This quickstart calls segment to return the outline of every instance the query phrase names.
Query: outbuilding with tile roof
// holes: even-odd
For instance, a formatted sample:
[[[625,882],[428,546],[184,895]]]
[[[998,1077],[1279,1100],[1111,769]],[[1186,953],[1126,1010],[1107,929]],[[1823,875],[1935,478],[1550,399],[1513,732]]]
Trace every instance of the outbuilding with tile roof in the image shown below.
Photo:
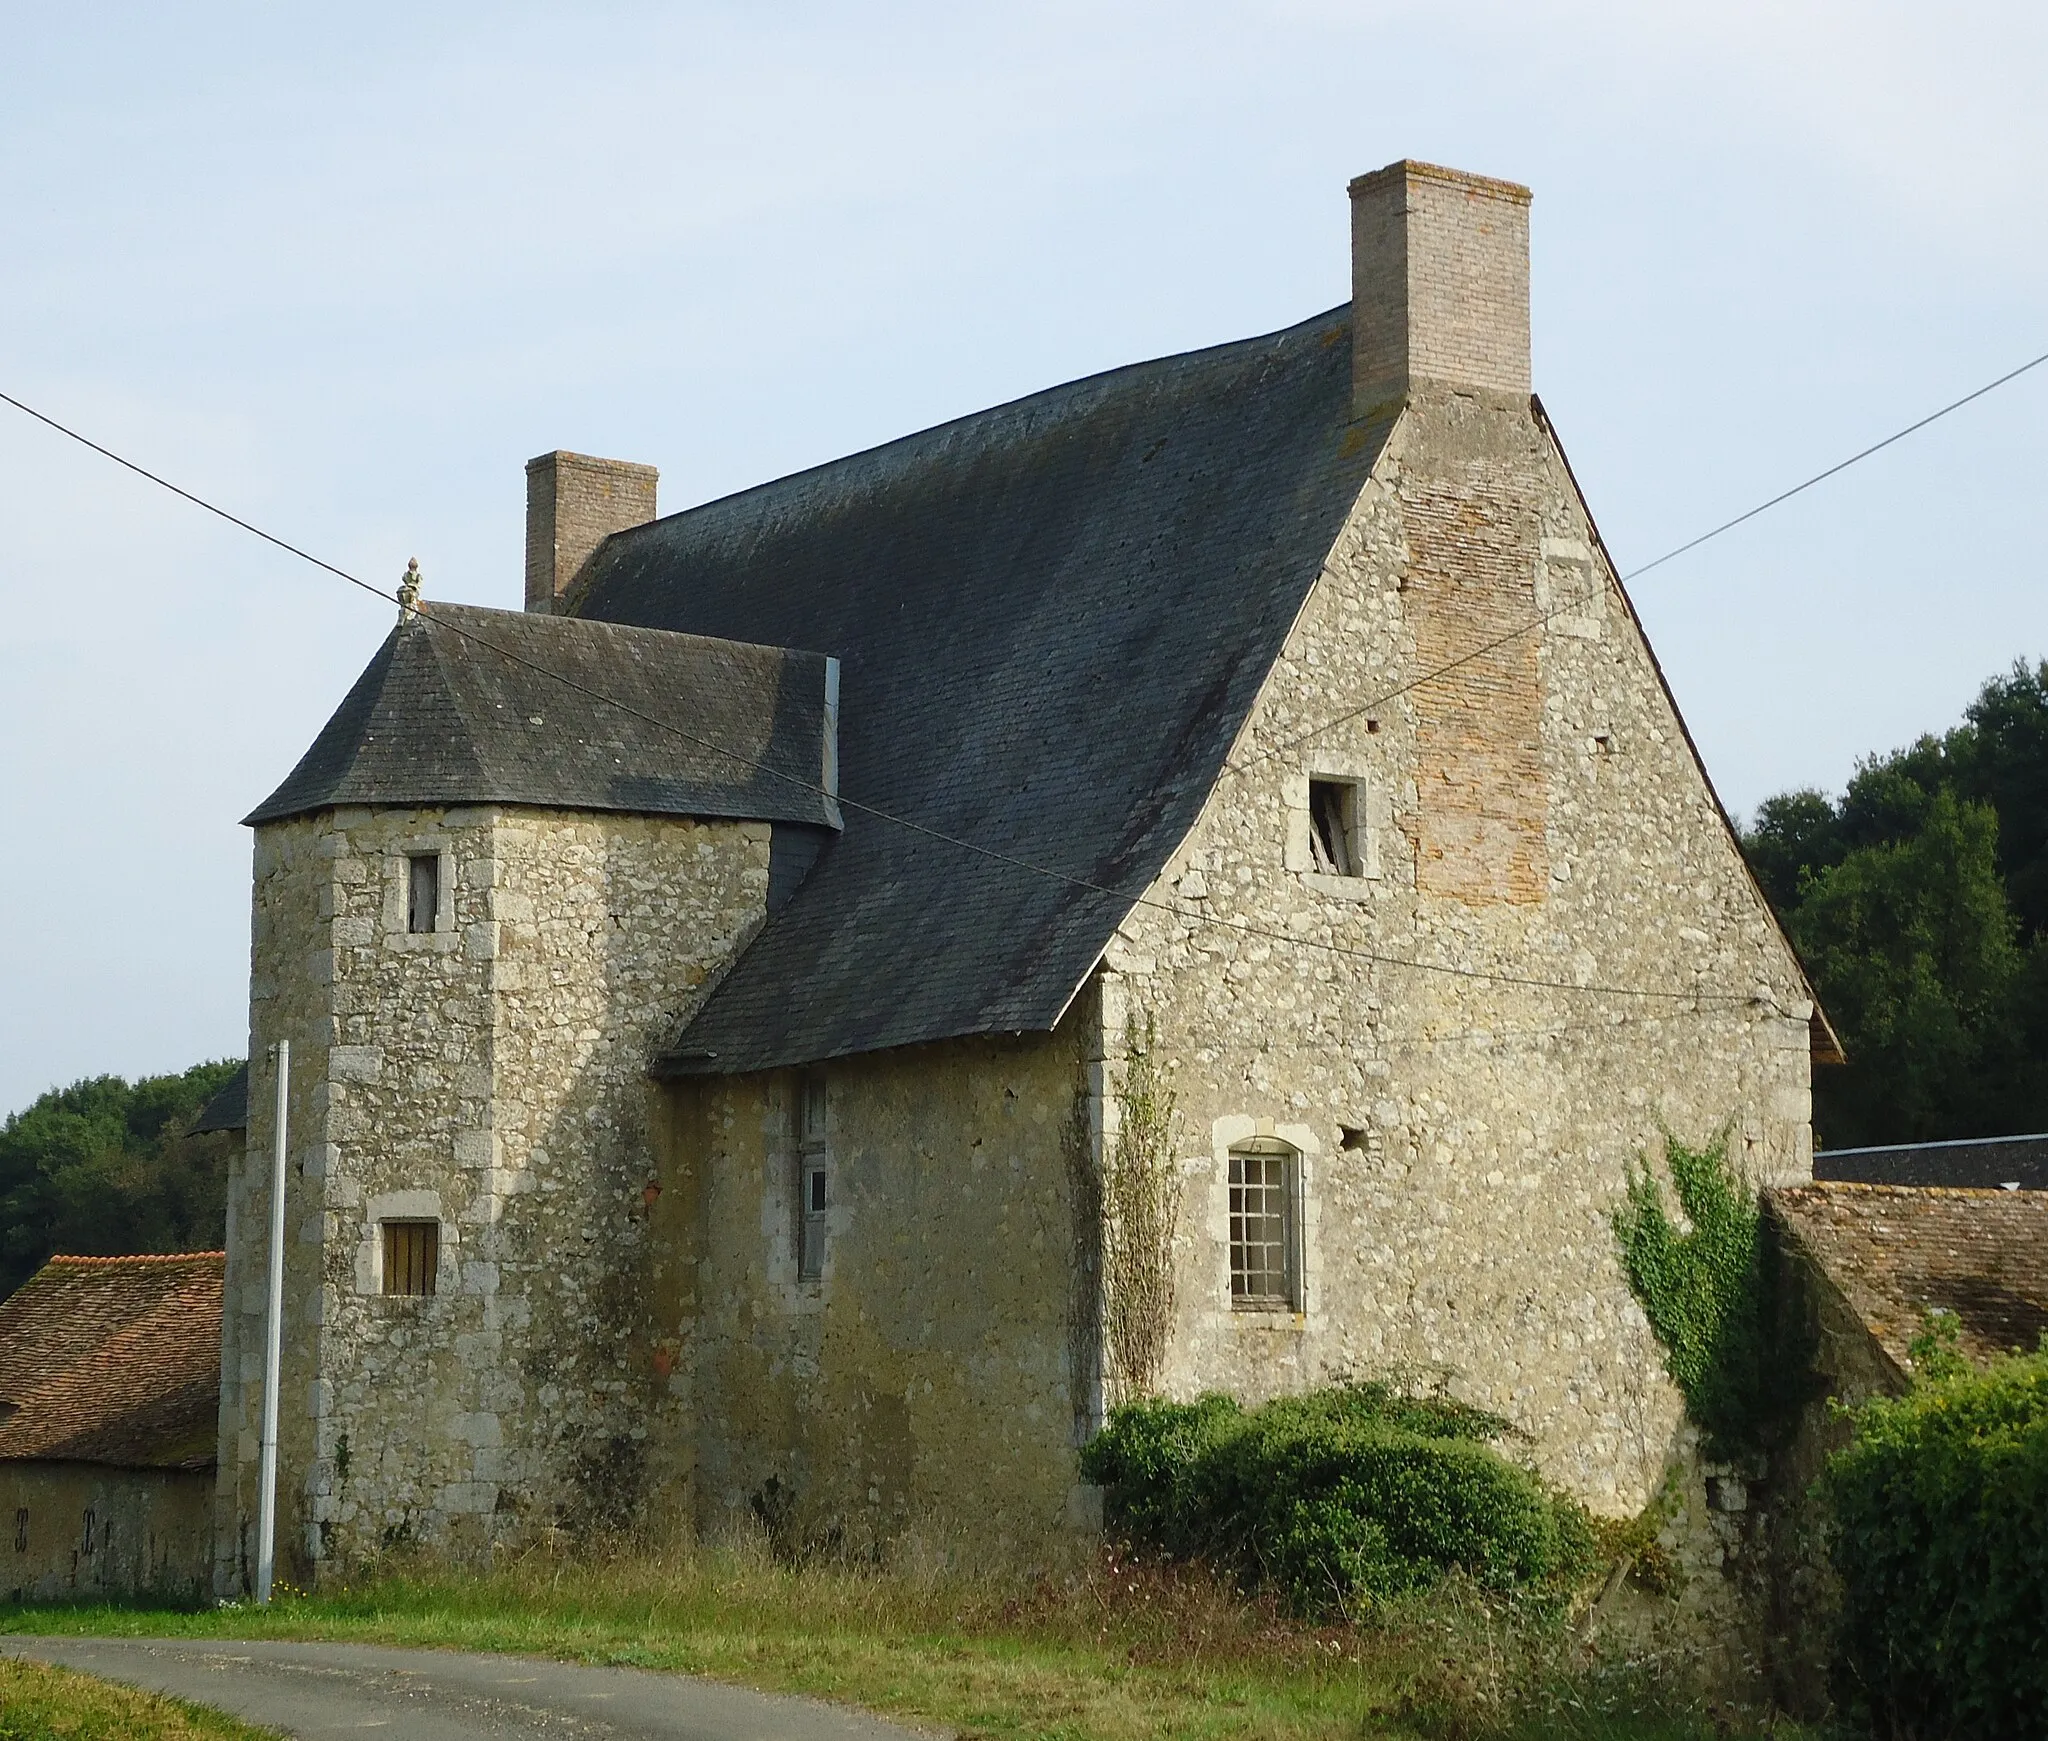
[[[53,1258],[0,1306],[0,1527],[10,1531],[0,1583],[19,1599],[95,1594],[203,1595],[210,1586],[224,1253],[217,1252],[158,1256]]]

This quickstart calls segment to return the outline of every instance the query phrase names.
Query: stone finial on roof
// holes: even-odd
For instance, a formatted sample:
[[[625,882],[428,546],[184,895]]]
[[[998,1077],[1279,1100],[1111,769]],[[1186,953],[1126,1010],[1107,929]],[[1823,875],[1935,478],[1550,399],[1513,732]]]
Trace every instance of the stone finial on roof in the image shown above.
[[[421,593],[421,576],[417,557],[409,558],[407,569],[400,583],[397,594],[401,613],[400,622],[408,622],[418,616]]]

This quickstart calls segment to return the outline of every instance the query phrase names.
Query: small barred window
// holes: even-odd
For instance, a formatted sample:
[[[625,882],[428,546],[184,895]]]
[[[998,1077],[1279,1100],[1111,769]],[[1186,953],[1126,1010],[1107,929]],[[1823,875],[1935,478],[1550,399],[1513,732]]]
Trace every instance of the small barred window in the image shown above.
[[[389,1220],[382,1223],[383,1251],[383,1293],[389,1296],[412,1297],[432,1296],[436,1291],[439,1222],[420,1220]]]

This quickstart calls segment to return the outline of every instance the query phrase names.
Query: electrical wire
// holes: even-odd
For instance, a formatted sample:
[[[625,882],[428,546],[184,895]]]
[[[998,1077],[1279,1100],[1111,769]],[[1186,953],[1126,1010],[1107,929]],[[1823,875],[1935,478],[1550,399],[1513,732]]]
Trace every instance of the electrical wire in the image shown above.
[[[1286,753],[1541,628],[1554,619],[1605,596],[1607,589],[1604,579],[1449,662],[1421,674],[1252,755],[1225,763],[1226,770],[1238,773],[1273,756]],[[1623,586],[1797,496],[2047,362],[2048,353],[2043,353],[1738,515],[1617,577]]]
[[[1741,1005],[1755,1000],[1748,995],[1587,984],[1429,962],[1298,936],[1291,932],[1215,915],[1059,871],[830,791],[815,781],[769,766],[513,652],[432,612],[430,604],[417,607],[441,627],[500,657],[690,743],[791,784],[834,799],[842,807],[1003,865],[1101,896],[1168,913],[1183,923],[1213,926],[1256,938],[1322,950],[1380,966],[1534,989],[1670,1000],[1698,1007],[1706,1003]],[[273,534],[97,442],[10,394],[0,392],[1,401],[163,489],[317,568],[387,602],[400,603],[399,597]],[[1632,571],[1628,579],[1643,574],[1754,518],[2048,361],[2046,352],[1832,466]],[[1239,771],[1460,668],[1605,591],[1604,584],[1559,605],[1524,624],[1253,757],[1225,767]]]

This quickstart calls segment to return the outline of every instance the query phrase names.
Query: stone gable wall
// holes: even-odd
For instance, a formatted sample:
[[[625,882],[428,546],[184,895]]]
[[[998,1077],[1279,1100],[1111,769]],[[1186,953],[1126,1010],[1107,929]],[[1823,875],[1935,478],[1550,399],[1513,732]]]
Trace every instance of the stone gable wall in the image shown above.
[[[1129,916],[1107,956],[1105,1025],[1146,1010],[1179,1091],[1185,1185],[1179,1317],[1166,1383],[1177,1395],[1222,1387],[1250,1397],[1389,1370],[1433,1377],[1520,1426],[1545,1474],[1609,1513],[1632,1513],[1656,1491],[1680,1429],[1680,1403],[1619,1269],[1608,1218],[1633,1158],[1660,1151],[1662,1128],[1699,1142],[1727,1123],[1735,1160],[1765,1183],[1810,1176],[1808,1008],[1795,963],[1740,861],[1552,442],[1523,401],[1464,395],[1411,402],[1284,650],[1207,809],[1149,900]],[[1278,1136],[1300,1154],[1303,1311],[1233,1311],[1228,1256],[1228,1152],[1254,1135]],[[1309,850],[1311,776],[1357,781],[1365,877],[1322,873]],[[1732,1006],[1555,989],[1475,975],[1735,995]],[[1547,627],[1374,706],[1365,705],[1547,610]]]
[[[650,1053],[759,925],[766,906],[768,825],[482,808],[330,813],[257,832],[252,954],[252,1095],[248,1150],[231,1178],[216,1579],[224,1590],[244,1583],[253,1545],[272,1094],[268,1048],[280,1034],[293,1040],[284,1367],[281,1389],[279,1566],[302,1578],[405,1541],[468,1554],[567,1519],[612,1516],[636,1503],[644,1453],[644,1369],[634,1351],[652,1153],[645,1072]],[[438,1287],[430,1299],[382,1294],[382,1219],[433,1219],[439,1227]],[[433,932],[407,931],[407,856],[439,854],[442,913]]]

